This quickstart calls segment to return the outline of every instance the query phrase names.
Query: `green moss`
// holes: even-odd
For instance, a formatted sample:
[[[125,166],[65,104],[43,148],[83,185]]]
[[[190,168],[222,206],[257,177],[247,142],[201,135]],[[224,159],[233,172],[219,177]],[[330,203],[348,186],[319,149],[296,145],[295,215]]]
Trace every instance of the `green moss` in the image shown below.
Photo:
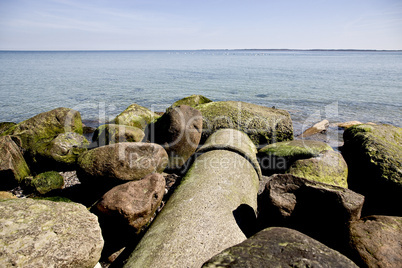
[[[37,192],[41,194],[45,194],[51,191],[51,190],[60,189],[64,186],[64,179],[58,172],[54,171],[48,171],[50,172],[45,172],[38,175],[33,178],[31,182],[31,186],[35,188]]]
[[[183,105],[187,105],[192,107],[196,107],[198,105],[212,102],[213,101],[201,95],[192,95],[190,96],[189,96],[179,100],[172,104],[170,108],[173,108],[177,106]]]
[[[126,125],[136,127],[142,130],[144,130],[148,123],[156,122],[154,121],[159,118],[159,115],[158,115],[150,110],[137,104],[132,104],[125,110],[116,117],[113,122],[116,124]]]
[[[329,145],[323,142],[318,141],[304,140],[296,140],[290,141],[280,142],[268,145],[260,150],[260,153],[271,154],[280,157],[289,157],[293,159],[303,159],[312,157],[316,156],[323,151],[328,150],[333,150]]]
[[[54,196],[52,197],[35,197],[32,199],[42,200],[46,200],[56,202],[61,202],[72,203],[74,202],[69,199],[65,197],[58,196]]]

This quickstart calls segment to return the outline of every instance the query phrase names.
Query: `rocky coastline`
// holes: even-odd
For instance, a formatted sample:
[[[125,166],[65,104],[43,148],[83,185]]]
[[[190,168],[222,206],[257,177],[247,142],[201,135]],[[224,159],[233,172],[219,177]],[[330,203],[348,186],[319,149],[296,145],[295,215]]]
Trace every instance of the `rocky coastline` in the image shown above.
[[[59,108],[39,114],[20,123],[0,122],[0,267],[287,267],[402,267],[402,128],[389,125],[357,122],[317,122],[301,133],[295,134],[290,114],[284,110],[236,101],[213,101],[201,95],[193,95],[175,102],[163,112],[157,113],[133,103],[112,121],[94,128],[84,125],[80,113],[70,108]],[[338,147],[331,146],[326,138],[328,128],[343,128],[343,144]]]

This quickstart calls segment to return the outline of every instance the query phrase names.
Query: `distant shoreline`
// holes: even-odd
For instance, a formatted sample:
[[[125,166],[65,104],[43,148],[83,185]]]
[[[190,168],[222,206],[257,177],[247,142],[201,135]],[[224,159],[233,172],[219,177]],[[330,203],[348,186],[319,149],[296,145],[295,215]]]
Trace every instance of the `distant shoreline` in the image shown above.
[[[402,50],[387,50],[365,49],[191,49],[175,50],[171,49],[165,50],[14,50],[0,49],[0,52],[149,52],[164,52],[191,51],[236,51],[265,52],[402,52]]]

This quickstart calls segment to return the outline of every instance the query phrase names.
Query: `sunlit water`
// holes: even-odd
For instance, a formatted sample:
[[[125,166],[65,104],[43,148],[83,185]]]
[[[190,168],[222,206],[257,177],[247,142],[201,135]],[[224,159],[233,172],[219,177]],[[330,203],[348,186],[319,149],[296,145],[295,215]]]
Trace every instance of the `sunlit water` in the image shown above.
[[[157,111],[162,111],[175,101],[192,94],[201,94],[215,101],[226,100],[238,100],[287,110],[291,113],[296,133],[301,131],[301,125],[308,125],[326,118],[331,122],[340,122],[354,120],[365,122],[389,123],[398,126],[402,126],[402,52],[363,52],[315,51],[153,51],[33,52],[0,52],[0,121],[20,122],[39,113],[59,107],[73,108],[81,112],[84,121],[109,121],[131,104],[136,103]]]

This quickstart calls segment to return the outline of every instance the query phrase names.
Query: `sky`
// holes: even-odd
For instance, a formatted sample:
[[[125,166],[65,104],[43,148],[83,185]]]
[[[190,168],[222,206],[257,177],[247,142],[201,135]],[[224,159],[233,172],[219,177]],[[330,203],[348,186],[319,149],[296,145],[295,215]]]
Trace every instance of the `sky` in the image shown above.
[[[0,0],[0,50],[138,50],[225,49],[359,49],[402,50],[402,0],[230,0],[62,0]]]

